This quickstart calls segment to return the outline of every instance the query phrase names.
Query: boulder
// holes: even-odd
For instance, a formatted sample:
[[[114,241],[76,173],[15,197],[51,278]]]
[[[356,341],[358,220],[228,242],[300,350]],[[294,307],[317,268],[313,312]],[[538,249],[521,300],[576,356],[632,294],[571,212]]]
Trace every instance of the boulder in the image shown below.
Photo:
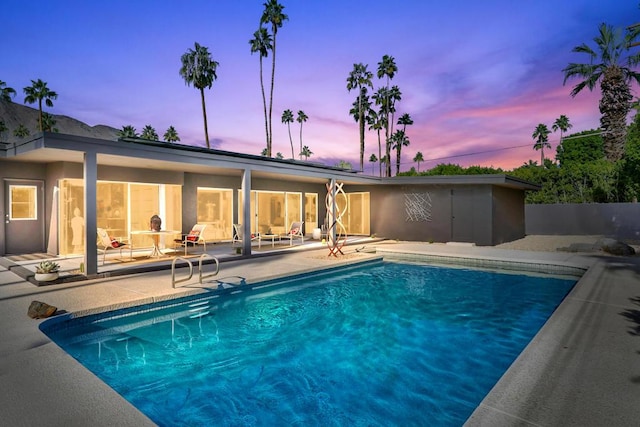
[[[48,304],[42,302],[36,301],[32,301],[28,309],[28,317],[35,319],[46,318],[51,316],[55,314],[57,310],[57,308]]]
[[[603,252],[606,252],[614,255],[627,256],[635,255],[635,249],[623,242],[614,239],[608,238],[597,240],[596,244],[600,247]]]

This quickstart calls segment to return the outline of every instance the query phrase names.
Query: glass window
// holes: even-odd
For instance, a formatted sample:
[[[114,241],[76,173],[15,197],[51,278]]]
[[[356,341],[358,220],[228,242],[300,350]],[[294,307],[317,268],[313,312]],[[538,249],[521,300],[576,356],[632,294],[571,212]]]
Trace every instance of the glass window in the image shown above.
[[[210,240],[232,239],[233,190],[227,189],[204,188],[197,188],[197,222],[200,224],[207,224],[205,231],[205,239]]]
[[[84,254],[85,219],[84,210],[84,189],[83,180],[79,179],[64,179],[59,182],[60,191],[59,234],[59,251],[61,255],[74,254]]]
[[[28,185],[10,185],[10,209],[9,216],[10,220],[37,220],[37,187]]]
[[[356,235],[370,235],[370,196],[368,192],[364,192],[362,193],[348,193],[347,196],[348,203],[347,220],[343,222],[345,226],[347,234]]]
[[[304,210],[305,214],[305,231],[310,234],[315,228],[319,228],[317,216],[318,216],[318,208],[317,204],[318,198],[318,194],[314,193],[305,193],[305,206]]]
[[[98,182],[96,189],[96,203],[97,227],[105,229],[109,235],[117,238],[128,236],[128,184],[115,182]]]
[[[296,221],[304,221],[301,210],[302,206],[301,202],[302,198],[301,193],[286,193],[287,209],[287,216],[285,221],[286,233],[290,230],[292,223]],[[302,228],[304,229],[308,229],[308,225]]]

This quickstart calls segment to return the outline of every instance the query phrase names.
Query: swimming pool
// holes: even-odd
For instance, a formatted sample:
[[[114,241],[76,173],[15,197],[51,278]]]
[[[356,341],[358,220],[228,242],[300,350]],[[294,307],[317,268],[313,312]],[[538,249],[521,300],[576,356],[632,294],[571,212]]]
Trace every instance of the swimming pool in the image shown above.
[[[280,284],[270,283],[235,294],[218,294],[175,302],[60,322],[42,323],[44,333],[159,425],[409,425],[458,426],[464,422],[573,286],[577,279],[551,278],[422,265],[415,263],[384,262]]]

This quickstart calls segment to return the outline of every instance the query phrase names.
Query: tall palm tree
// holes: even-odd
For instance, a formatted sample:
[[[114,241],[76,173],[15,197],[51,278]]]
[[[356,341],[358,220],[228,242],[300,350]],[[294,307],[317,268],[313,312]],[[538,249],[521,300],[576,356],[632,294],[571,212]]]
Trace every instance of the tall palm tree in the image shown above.
[[[423,155],[419,150],[414,157],[413,160],[413,161],[417,163],[417,172],[420,173],[420,163],[424,161]]]
[[[5,82],[0,80],[0,100],[5,100],[3,101],[11,102],[11,98],[16,96],[16,92],[13,88],[6,86]]]
[[[386,152],[385,156],[386,160],[386,170],[387,176],[390,176],[391,171],[390,166],[390,145],[391,129],[393,120],[389,121],[390,107],[390,102],[389,98],[390,94],[390,81],[398,70],[395,60],[391,55],[384,55],[382,59],[378,64],[377,77],[381,79],[385,77],[386,81],[385,92],[383,93],[386,98],[381,104],[384,109],[384,115],[386,120],[385,125],[385,134]]]
[[[269,102],[268,119],[268,156],[271,156],[272,144],[272,123],[273,95],[275,79],[276,50],[277,36],[278,29],[283,26],[284,21],[288,20],[288,16],[283,13],[284,6],[280,5],[277,0],[268,0],[268,2],[263,4],[264,10],[260,20],[260,24],[271,24],[271,28],[273,40],[272,47],[272,60],[271,81]]]
[[[599,34],[593,39],[595,43],[595,50],[585,43],[573,48],[573,52],[584,53],[589,56],[589,63],[570,63],[564,70],[564,84],[570,79],[576,77],[583,79],[570,91],[573,98],[586,87],[591,91],[599,84],[601,91],[599,106],[601,117],[600,121],[606,158],[614,162],[623,156],[626,137],[626,118],[629,111],[632,98],[630,87],[631,80],[640,83],[640,74],[632,69],[640,63],[640,52],[625,56],[633,42],[640,36],[640,27],[632,27],[624,37],[621,29],[614,30],[612,26],[602,23],[599,27]]]
[[[560,130],[560,144],[562,143],[563,137],[563,133],[567,131],[574,126],[570,123],[570,122],[569,118],[565,115],[560,115],[555,121],[552,126],[553,133],[559,130]]]
[[[120,138],[135,138],[139,137],[139,136],[135,128],[131,125],[124,125],[120,131],[119,129],[117,136]]]
[[[349,74],[347,81],[347,89],[349,92],[354,89],[358,89],[358,95],[357,99],[358,107],[358,115],[355,121],[359,123],[360,149],[360,168],[361,172],[363,169],[365,145],[365,113],[364,98],[367,97],[367,87],[373,88],[372,80],[373,76],[372,72],[367,70],[368,65],[358,63],[353,65],[353,69]]]
[[[308,159],[313,153],[309,148],[308,146],[304,146],[302,149],[300,154],[305,157],[305,161],[308,160]]]
[[[194,49],[188,49],[186,53],[182,55],[181,60],[182,64],[179,73],[189,87],[193,84],[193,86],[200,91],[203,114],[206,145],[210,149],[204,91],[205,88],[210,89],[217,78],[216,70],[220,63],[213,60],[208,48],[195,42]]]
[[[307,121],[308,117],[303,110],[299,110],[297,114],[296,120],[300,125],[300,153],[302,153],[302,131],[303,123]],[[300,160],[302,160],[302,154],[300,154]]]
[[[413,125],[413,120],[409,114],[408,113],[404,113],[403,115],[398,118],[397,125],[401,125],[403,126],[402,130],[405,134],[406,136],[406,127],[409,125]],[[397,170],[396,175],[399,171],[400,163],[400,156],[398,153],[397,160]]]
[[[375,164],[378,160],[378,158],[375,154],[371,154],[370,159],[369,157],[369,162],[373,163],[372,164],[372,176],[375,172]]]
[[[259,53],[260,75],[260,82],[263,105],[265,123],[266,143],[269,158],[271,155],[271,142],[269,132],[269,127],[268,123],[266,99],[264,87],[263,70],[263,59],[267,57],[269,52],[273,48],[272,43],[272,39],[266,28],[261,26],[254,34],[254,38],[249,41],[251,48],[251,53]]]
[[[539,123],[533,132],[532,136],[535,142],[534,147],[533,145],[534,150],[541,150],[541,165],[544,166],[544,148],[551,148],[551,146],[548,142],[548,136],[551,132],[545,124]]]
[[[158,135],[155,129],[150,125],[146,125],[143,129],[141,135],[139,136],[143,139],[149,140],[156,141],[159,139]]]
[[[294,159],[294,151],[293,144],[290,127],[290,124],[294,122],[294,118],[293,113],[290,109],[288,109],[283,112],[281,122],[287,124],[288,132],[290,140],[291,148],[291,158]]]
[[[393,147],[396,151],[396,175],[398,175],[400,171],[401,153],[402,147],[407,147],[410,143],[409,139],[403,130],[396,130],[391,139],[393,144]]]
[[[409,125],[413,125],[414,123],[411,117],[408,113],[404,113],[403,115],[398,118],[397,124],[399,125],[403,125],[403,131],[406,132],[406,126]]]
[[[36,81],[31,79],[32,85],[24,88],[23,89],[25,96],[24,102],[29,104],[38,103],[39,113],[39,130],[43,132],[43,118],[42,101],[44,100],[46,105],[49,107],[53,107],[53,100],[57,99],[58,95],[56,92],[52,91],[47,87],[47,83],[39,79]]]
[[[22,139],[23,138],[30,135],[30,132],[28,128],[27,128],[22,124],[21,124],[14,130],[13,134],[17,137]]]
[[[172,126],[169,126],[163,137],[164,141],[172,143],[175,142],[179,142],[180,138],[178,134],[176,129]]]
[[[379,176],[382,177],[382,171],[383,157],[381,147],[381,130],[385,128],[385,118],[382,114],[375,111],[371,109],[368,118],[369,130],[374,130],[377,132],[378,146],[379,172]]]

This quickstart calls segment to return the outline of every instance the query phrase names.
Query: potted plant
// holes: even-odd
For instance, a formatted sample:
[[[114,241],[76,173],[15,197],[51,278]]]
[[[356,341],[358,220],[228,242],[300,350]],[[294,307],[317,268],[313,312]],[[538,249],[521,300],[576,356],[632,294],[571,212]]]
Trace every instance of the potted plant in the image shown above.
[[[60,267],[58,263],[50,261],[41,261],[36,267],[35,280],[40,281],[52,281],[57,279],[59,275],[59,269]]]

